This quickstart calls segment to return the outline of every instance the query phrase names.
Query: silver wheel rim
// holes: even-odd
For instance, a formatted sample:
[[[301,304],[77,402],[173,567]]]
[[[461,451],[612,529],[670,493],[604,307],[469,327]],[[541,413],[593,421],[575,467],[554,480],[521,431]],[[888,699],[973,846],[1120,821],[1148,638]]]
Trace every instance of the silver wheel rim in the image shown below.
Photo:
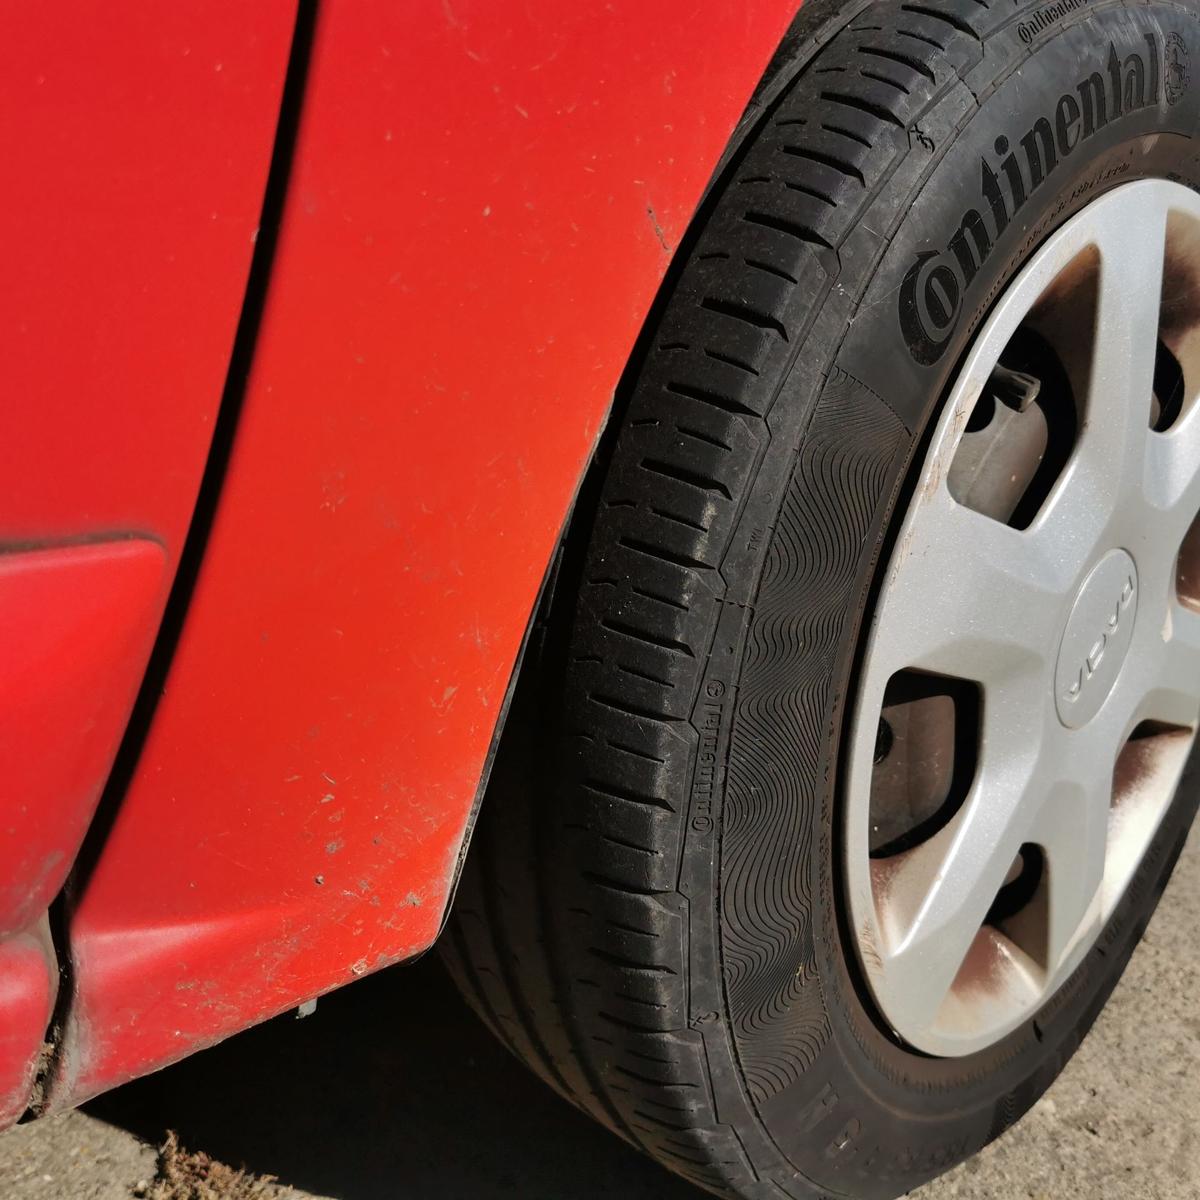
[[[1126,890],[1172,800],[1200,714],[1200,605],[1190,592],[1200,495],[1200,355],[1200,340],[1187,313],[1167,330],[1164,279],[1200,278],[1200,197],[1175,183],[1144,181],[1120,186],[1088,205],[1046,241],[1002,296],[977,338],[946,403],[885,571],[864,654],[849,742],[844,800],[844,879],[861,968],[883,1019],[905,1043],[937,1056],[969,1055],[997,1042],[1034,1014],[1083,960]],[[1093,315],[1084,329],[1087,383],[1069,455],[1026,529],[962,504],[951,492],[956,462],[979,400],[1001,375],[996,367],[1017,331],[1033,321],[1066,320],[1087,274]],[[880,723],[890,682],[910,677],[962,681],[977,699],[970,779],[954,809],[927,837],[911,832],[896,851],[876,851],[889,726]],[[1157,362],[1167,338],[1182,373],[1183,404],[1164,433],[1152,428]],[[1014,914],[998,903],[1028,875],[1033,891]],[[936,753],[921,759],[910,741],[900,775],[916,762],[941,762]]]

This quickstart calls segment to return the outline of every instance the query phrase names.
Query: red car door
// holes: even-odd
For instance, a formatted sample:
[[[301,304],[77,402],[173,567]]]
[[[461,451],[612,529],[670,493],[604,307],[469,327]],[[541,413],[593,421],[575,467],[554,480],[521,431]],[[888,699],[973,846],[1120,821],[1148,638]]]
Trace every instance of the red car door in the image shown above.
[[[6,167],[0,208],[5,284],[0,297],[0,642],[0,1025],[0,1126],[24,1110],[54,999],[57,973],[47,928],[46,909],[63,884],[103,787],[139,685],[193,510],[230,362],[260,217],[296,11],[294,0],[212,0],[151,7],[128,0],[98,7],[73,0],[14,8],[0,50],[6,102],[0,106],[0,152]]]

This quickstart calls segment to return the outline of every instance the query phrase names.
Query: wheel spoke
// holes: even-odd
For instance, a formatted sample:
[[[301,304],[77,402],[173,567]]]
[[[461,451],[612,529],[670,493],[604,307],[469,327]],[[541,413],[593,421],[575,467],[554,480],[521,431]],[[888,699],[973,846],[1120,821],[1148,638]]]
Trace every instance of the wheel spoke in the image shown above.
[[[1200,510],[1200,473],[1196,470],[1200,461],[1200,405],[1195,405],[1166,433],[1149,435],[1146,450],[1146,463],[1144,475],[1145,498],[1151,510],[1146,523],[1152,523],[1155,539],[1176,549]]]
[[[1133,196],[1111,206],[1104,220],[1094,227],[1094,243],[1100,254],[1099,283],[1090,375],[1081,426],[1075,450],[1053,496],[1043,510],[1039,525],[1060,525],[1091,549],[1099,542],[1117,512],[1143,492],[1148,468],[1147,455],[1166,236],[1166,209]]]
[[[889,603],[876,625],[874,664],[886,676],[906,666],[973,680],[986,684],[1042,667],[1054,641],[1053,604],[1067,584],[1060,559],[1046,553],[1041,541],[954,502],[944,484],[923,500],[916,518],[901,536],[889,568]]]
[[[1132,196],[1122,203],[1113,205],[1098,226],[1096,239],[1101,256],[1098,304],[1090,384],[1077,455],[1101,470],[1109,496],[1122,496],[1126,490],[1140,488],[1149,424],[1155,365],[1166,236],[1166,210],[1158,205],[1145,206]]]
[[[959,818],[935,837],[908,852],[877,864],[877,901],[882,912],[886,945],[882,957],[889,990],[903,1006],[911,1005],[910,1020],[930,1022],[948,994],[1023,843],[1038,777],[1029,760],[1020,765],[1007,760],[997,772],[985,772]],[[1024,784],[1011,788],[1016,766],[1023,767]],[[1001,777],[1009,782],[997,787]]]
[[[1023,942],[1050,974],[1058,969],[1070,952],[1097,934],[1103,913],[1103,891],[1112,782],[1113,755],[1110,747],[1075,744],[1064,758],[1064,772],[1072,777],[1060,779],[1052,788],[1045,804],[1029,832],[1029,840],[1041,848],[1045,857],[1044,898],[1036,898],[1024,912],[1017,914],[1014,923],[1024,933]]]
[[[1128,687],[1137,690],[1135,716],[1133,723],[1150,720],[1182,728],[1195,728],[1200,714],[1200,614],[1174,603],[1168,621],[1155,645],[1151,644],[1129,664]]]

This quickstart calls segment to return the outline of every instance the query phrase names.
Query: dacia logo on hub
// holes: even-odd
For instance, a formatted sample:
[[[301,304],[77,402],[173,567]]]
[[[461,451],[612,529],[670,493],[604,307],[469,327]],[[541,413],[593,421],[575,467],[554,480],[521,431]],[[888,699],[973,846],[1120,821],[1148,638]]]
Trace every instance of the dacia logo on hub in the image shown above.
[[[1116,685],[1133,642],[1138,604],[1137,568],[1132,557],[1125,549],[1115,548],[1104,555],[1080,585],[1065,622],[1054,671],[1053,692],[1057,714],[1064,727],[1080,729],[1097,715]]]
[[[1129,608],[1136,589],[1134,575],[1127,574],[1120,593],[1108,614],[1099,637],[1091,646],[1064,693],[1064,700],[1072,705],[1078,701],[1087,685],[1099,670],[1110,642],[1116,639],[1120,631],[1122,622]]]
[[[899,290],[899,324],[914,360],[928,367],[939,360],[956,330],[967,290],[990,257],[998,240],[1033,195],[1079,147],[1107,126],[1160,102],[1177,103],[1187,86],[1187,45],[1177,33],[1169,36],[1165,53],[1155,33],[1144,34],[1145,48],[1122,57],[1111,42],[1105,69],[1094,71],[1073,90],[1060,96],[1051,115],[1040,117],[1015,145],[1004,134],[995,139],[996,165],[981,159],[981,204],[966,210],[944,250],[918,252]]]

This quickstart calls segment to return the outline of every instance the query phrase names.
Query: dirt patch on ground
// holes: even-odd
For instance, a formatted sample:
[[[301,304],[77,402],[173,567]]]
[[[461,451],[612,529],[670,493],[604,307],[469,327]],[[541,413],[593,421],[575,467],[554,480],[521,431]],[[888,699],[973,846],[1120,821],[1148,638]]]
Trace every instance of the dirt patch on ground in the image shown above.
[[[203,1152],[192,1152],[180,1145],[176,1134],[170,1130],[158,1150],[157,1173],[153,1181],[136,1184],[131,1193],[142,1200],[286,1200],[292,1191],[278,1186],[273,1176],[252,1175],[218,1161]]]

